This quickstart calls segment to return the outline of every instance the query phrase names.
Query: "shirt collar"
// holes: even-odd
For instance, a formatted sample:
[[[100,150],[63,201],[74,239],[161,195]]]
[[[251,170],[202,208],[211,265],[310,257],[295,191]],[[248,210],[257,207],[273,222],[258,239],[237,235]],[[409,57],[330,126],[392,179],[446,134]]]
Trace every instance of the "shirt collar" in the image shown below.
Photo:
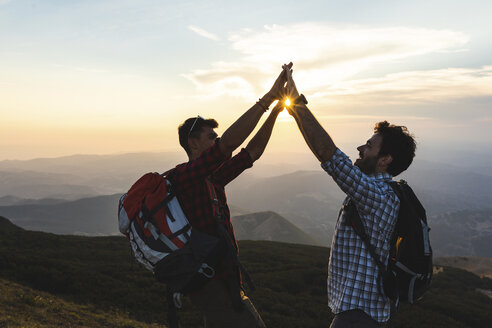
[[[379,173],[374,173],[367,176],[375,180],[390,181],[392,180],[392,175],[386,172],[382,173],[381,172]]]

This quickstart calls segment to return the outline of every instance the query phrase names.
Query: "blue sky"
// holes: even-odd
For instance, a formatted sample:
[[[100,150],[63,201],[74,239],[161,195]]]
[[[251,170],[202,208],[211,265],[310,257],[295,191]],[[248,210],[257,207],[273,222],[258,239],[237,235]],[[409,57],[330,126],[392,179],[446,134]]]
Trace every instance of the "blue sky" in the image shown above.
[[[488,1],[190,1],[0,1],[0,160],[86,153],[110,153],[140,151],[178,150],[176,127],[186,118],[197,114],[218,118],[221,132],[269,89],[284,62],[293,61],[297,86],[308,98],[312,110],[340,146],[351,147],[368,139],[375,121],[385,119],[408,126],[418,137],[424,148],[468,148],[474,145],[490,149],[492,121],[492,62],[491,27],[492,2]],[[293,121],[284,114],[277,125],[270,145],[271,151],[308,151]]]

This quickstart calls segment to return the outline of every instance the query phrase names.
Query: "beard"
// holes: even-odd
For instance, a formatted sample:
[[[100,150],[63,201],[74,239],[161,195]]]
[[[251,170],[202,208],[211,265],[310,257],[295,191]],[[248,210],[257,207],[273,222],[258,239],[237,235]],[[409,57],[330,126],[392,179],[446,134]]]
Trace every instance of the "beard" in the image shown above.
[[[378,162],[378,158],[374,157],[366,157],[364,158],[360,158],[355,161],[354,165],[358,167],[363,173],[367,175],[374,174],[376,171],[376,167]]]

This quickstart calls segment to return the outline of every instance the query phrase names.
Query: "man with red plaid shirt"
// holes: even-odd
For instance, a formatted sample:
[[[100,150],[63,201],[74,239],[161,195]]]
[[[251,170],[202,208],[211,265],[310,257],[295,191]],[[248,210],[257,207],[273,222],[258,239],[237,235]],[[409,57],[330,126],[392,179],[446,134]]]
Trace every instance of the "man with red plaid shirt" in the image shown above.
[[[193,228],[212,235],[218,235],[217,222],[208,188],[212,184],[218,201],[224,225],[237,254],[238,249],[230,216],[224,187],[254,163],[262,154],[269,140],[276,119],[283,107],[280,99],[285,93],[284,87],[287,80],[287,69],[293,67],[291,63],[286,65],[274,84],[271,90],[229,127],[220,139],[214,130],[219,124],[213,119],[204,119],[199,116],[187,119],[178,129],[180,143],[187,153],[189,160],[170,171],[167,177],[175,188],[176,195],[185,214]],[[199,290],[190,294],[191,300],[204,313],[205,327],[266,327],[253,304],[240,288],[241,280],[239,270],[231,259],[223,259],[219,265],[215,278],[208,282]],[[279,101],[263,125],[245,148],[231,158],[232,152],[239,147],[254,129],[262,115],[275,100]],[[238,297],[242,305],[239,309],[233,304],[234,297]],[[231,278],[237,288],[231,287]]]

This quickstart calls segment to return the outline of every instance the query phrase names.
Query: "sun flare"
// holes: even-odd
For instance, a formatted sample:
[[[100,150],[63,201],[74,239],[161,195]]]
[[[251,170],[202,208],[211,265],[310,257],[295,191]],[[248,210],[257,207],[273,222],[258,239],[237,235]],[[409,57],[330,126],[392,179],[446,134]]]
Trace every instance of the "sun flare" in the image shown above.
[[[280,121],[292,121],[293,119],[286,109],[286,107],[284,107],[282,111],[280,113],[278,117],[279,117]],[[291,104],[290,98],[286,97],[283,103],[284,103],[285,106],[289,107]]]

